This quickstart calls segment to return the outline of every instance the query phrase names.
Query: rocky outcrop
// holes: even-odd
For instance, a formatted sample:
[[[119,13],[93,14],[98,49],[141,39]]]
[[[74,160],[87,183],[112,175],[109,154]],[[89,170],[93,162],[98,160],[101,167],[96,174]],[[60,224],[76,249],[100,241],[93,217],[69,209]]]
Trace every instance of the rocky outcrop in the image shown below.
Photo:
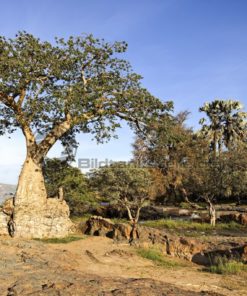
[[[138,234],[139,238],[136,243],[141,246],[148,247],[156,244],[160,246],[162,250],[165,254],[187,260],[202,265],[210,265],[219,257],[224,257],[229,259],[238,260],[247,263],[247,244],[239,245],[241,244],[233,245],[229,244],[223,245],[202,242],[198,239],[195,239],[180,237],[170,234],[168,231],[151,228],[152,227],[138,226]],[[126,223],[113,223],[110,219],[106,219],[98,216],[93,216],[86,222],[85,226],[81,226],[81,231],[85,234],[97,236],[105,236],[120,241],[130,241],[131,226]]]
[[[122,296],[126,295],[131,296],[179,296],[224,296],[221,294],[205,291],[201,292],[187,291],[169,284],[150,279],[132,278],[115,278],[115,279],[96,276],[85,275],[79,274],[74,271],[66,271],[56,276],[52,275],[47,280],[47,276],[43,274],[40,276],[33,276],[30,282],[30,277],[19,280],[15,282],[9,287],[8,286],[7,296],[40,295],[58,295],[79,296],[84,295],[97,296],[101,295],[112,296]]]
[[[11,216],[13,214],[14,206],[13,202],[13,198],[10,198],[6,200],[5,201],[2,206],[2,210],[6,215]]]
[[[65,201],[53,198],[49,198],[46,202],[38,207],[36,207],[31,204],[28,205],[26,204],[15,206],[14,211],[14,220],[15,230],[14,235],[15,237],[36,238],[41,238],[48,237],[46,238],[57,237],[66,237],[73,229],[73,224],[69,218],[69,208]]]
[[[219,258],[223,258],[225,260],[231,260],[240,261],[244,263],[247,263],[247,244],[246,244],[242,246],[232,247],[221,248],[219,247],[209,251],[205,250],[202,252],[197,253],[193,256],[192,261],[195,263],[202,265],[210,265],[215,264],[218,262]]]
[[[8,231],[8,219],[9,219],[7,215],[4,212],[0,211],[0,236],[4,235],[8,235],[9,234]]]
[[[9,222],[13,213],[13,198],[9,198],[11,199],[4,200],[6,201],[2,204],[0,212],[0,235],[9,235]]]
[[[205,246],[194,240],[176,237],[169,234],[164,231],[159,230],[148,227],[140,226],[138,228],[138,237],[139,235],[138,244],[146,244],[150,245],[159,244],[161,245],[164,252],[165,253],[172,256],[181,258],[186,259],[191,261],[194,255],[195,254],[202,251],[205,247]],[[81,228],[83,233],[85,234],[97,236],[105,236],[119,241],[124,240],[129,240],[131,235],[131,225],[126,223],[113,223],[110,219],[106,219],[98,216],[93,216],[86,222],[86,226]]]
[[[33,240],[19,240],[5,239],[0,241],[0,295],[9,296],[25,296],[30,295],[55,296],[104,296],[176,296],[217,296],[221,294],[205,291],[205,286],[193,290],[193,287],[184,287],[162,280],[158,280],[158,276],[153,276],[153,267],[150,271],[150,275],[144,277],[139,275],[139,269],[143,266],[143,262],[136,256],[129,257],[128,250],[115,250],[103,240],[98,240],[98,251],[95,250],[95,241],[88,240],[84,240],[65,245],[52,245]],[[84,244],[87,244],[89,250],[85,252]],[[163,273],[168,272],[159,268],[158,272]]]
[[[243,213],[231,213],[233,214],[228,214],[222,215],[217,219],[221,222],[226,222],[224,223],[234,222],[238,223],[242,225],[247,226],[247,214]]]
[[[123,223],[113,223],[110,219],[106,219],[99,216],[92,216],[86,223],[85,227],[81,228],[82,232],[89,235],[100,236],[104,236],[117,240],[128,240],[130,239],[131,227],[129,224]]]

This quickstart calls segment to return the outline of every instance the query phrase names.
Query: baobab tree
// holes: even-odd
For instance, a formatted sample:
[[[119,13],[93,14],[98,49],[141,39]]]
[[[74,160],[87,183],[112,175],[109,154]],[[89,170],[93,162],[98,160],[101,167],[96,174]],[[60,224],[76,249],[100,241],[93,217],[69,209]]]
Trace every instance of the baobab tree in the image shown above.
[[[75,140],[76,133],[91,133],[97,141],[102,142],[109,139],[121,125],[121,120],[126,120],[131,127],[141,129],[143,124],[157,119],[161,113],[167,112],[173,107],[171,102],[163,103],[141,86],[141,76],[134,73],[129,63],[118,56],[126,51],[128,45],[124,42],[109,43],[95,38],[91,35],[76,37],[71,37],[67,40],[61,39],[55,39],[55,43],[44,42],[30,34],[23,32],[19,32],[14,39],[0,38],[0,134],[11,133],[18,129],[22,131],[26,141],[26,158],[20,176],[14,202],[14,212],[13,219],[16,226],[15,236],[32,236],[41,237],[45,235],[52,236],[59,234],[59,230],[53,233],[53,223],[47,221],[54,216],[51,209],[47,209],[47,195],[42,172],[42,162],[53,145],[59,140],[66,146]],[[42,230],[42,219],[43,215],[48,219],[43,224],[49,224],[49,231],[44,234]],[[42,141],[36,142],[35,131],[45,136]],[[33,218],[38,213],[39,217]]]

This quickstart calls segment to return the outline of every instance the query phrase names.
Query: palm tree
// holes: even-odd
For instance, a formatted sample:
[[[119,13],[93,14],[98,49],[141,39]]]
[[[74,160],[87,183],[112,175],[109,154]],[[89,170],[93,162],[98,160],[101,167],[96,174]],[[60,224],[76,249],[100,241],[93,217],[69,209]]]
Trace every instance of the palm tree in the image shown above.
[[[204,106],[199,109],[200,112],[205,112],[209,120],[209,122],[204,118],[200,119],[200,124],[202,124],[202,128],[201,131],[202,135],[209,139],[213,152],[215,160],[218,152],[220,156],[224,144],[224,146],[229,149],[233,148],[237,143],[245,140],[247,133],[247,112],[240,112],[243,107],[239,101],[227,100],[216,100],[210,103],[205,103]]]
[[[242,142],[246,140],[247,136],[247,112],[242,112],[240,111],[243,107],[240,102],[236,101],[232,101],[230,100],[225,102],[225,103],[222,107],[222,113],[223,135],[224,145],[229,149],[234,148],[234,146],[240,142]]]

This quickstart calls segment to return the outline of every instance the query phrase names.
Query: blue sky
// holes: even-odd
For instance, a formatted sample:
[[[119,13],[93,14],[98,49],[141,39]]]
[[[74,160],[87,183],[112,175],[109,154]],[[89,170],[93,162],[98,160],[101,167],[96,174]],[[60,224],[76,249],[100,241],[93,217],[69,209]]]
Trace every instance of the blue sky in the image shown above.
[[[0,34],[12,38],[18,30],[25,30],[43,39],[52,41],[54,36],[65,37],[82,33],[92,33],[98,37],[102,37],[110,41],[119,40],[128,41],[129,47],[126,57],[131,63],[135,71],[139,73],[144,77],[143,84],[155,95],[164,100],[174,100],[176,111],[187,110],[192,111],[187,125],[198,128],[198,121],[201,116],[198,112],[198,108],[205,102],[216,98],[240,100],[247,107],[247,17],[247,0],[127,0],[123,1],[103,0],[93,0],[89,1],[81,0],[0,0],[1,9],[0,28]],[[77,156],[81,158],[92,158],[120,160],[127,160],[131,158],[131,144],[134,135],[125,127],[119,133],[119,139],[104,145],[97,145],[87,136],[83,135],[77,136],[80,144]],[[11,183],[16,183],[25,156],[24,141],[20,133],[16,133],[11,139],[0,137],[0,182]],[[57,146],[51,151],[50,156],[59,156],[62,147]]]

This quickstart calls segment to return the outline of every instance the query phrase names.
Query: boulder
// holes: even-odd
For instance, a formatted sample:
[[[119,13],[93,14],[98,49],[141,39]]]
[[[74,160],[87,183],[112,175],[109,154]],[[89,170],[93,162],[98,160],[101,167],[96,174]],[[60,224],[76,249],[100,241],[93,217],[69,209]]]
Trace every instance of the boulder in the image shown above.
[[[53,198],[48,198],[45,204],[38,207],[32,206],[32,204],[26,204],[15,206],[14,210],[14,214],[15,230],[14,235],[15,237],[36,238],[66,237],[72,232],[73,228],[73,224],[69,218],[69,208],[64,200],[60,200]]]
[[[5,201],[2,206],[2,210],[6,215],[11,216],[13,212],[14,206],[13,202],[13,198],[10,198],[6,200]]]
[[[4,212],[0,211],[0,236],[3,235],[9,235],[8,230],[8,222],[9,218]]]
[[[90,235],[101,236],[105,236],[113,239],[120,240],[128,240],[130,239],[131,227],[129,224],[125,223],[114,223],[109,219],[104,218],[99,216],[92,216],[86,223],[86,227],[84,227],[83,232],[84,233]]]

